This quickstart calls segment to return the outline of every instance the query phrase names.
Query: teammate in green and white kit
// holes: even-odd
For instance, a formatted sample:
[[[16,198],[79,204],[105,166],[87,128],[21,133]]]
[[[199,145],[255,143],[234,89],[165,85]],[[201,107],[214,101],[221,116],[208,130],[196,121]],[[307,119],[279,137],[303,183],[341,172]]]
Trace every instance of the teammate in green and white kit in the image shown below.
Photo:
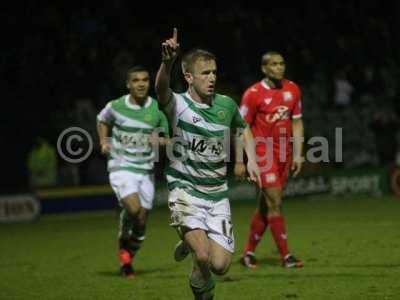
[[[163,132],[166,138],[168,134],[168,123],[164,114],[159,110],[157,101],[148,95],[150,83],[149,72],[145,68],[138,66],[127,71],[127,86],[129,94],[109,102],[99,114],[97,126],[102,152],[108,155],[108,167],[110,183],[123,209],[120,216],[119,251],[119,257],[121,264],[121,274],[130,277],[134,275],[132,264],[132,259],[139,249],[145,237],[145,227],[148,211],[153,207],[154,194],[153,169],[158,143],[162,143],[166,140],[159,133]],[[109,137],[111,129],[111,140]]]
[[[172,152],[174,158],[170,157],[170,164],[166,172],[169,190],[169,205],[172,215],[172,225],[176,226],[182,239],[175,248],[175,260],[182,260],[191,250],[193,259],[193,268],[190,278],[190,283],[195,299],[212,299],[215,285],[210,272],[219,275],[225,274],[229,268],[234,247],[234,243],[228,194],[226,162],[229,148],[224,141],[230,134],[230,129],[244,129],[243,134],[244,145],[248,158],[247,168],[251,179],[259,183],[259,172],[256,162],[253,136],[239,112],[237,105],[231,98],[214,93],[217,75],[216,58],[212,53],[199,49],[190,51],[182,58],[182,70],[188,85],[187,93],[180,94],[174,93],[169,87],[171,69],[178,53],[177,30],[174,29],[173,37],[162,43],[162,62],[156,78],[156,90],[159,101],[166,113],[174,133],[172,141],[174,148]],[[240,175],[246,171],[237,164],[234,172]]]

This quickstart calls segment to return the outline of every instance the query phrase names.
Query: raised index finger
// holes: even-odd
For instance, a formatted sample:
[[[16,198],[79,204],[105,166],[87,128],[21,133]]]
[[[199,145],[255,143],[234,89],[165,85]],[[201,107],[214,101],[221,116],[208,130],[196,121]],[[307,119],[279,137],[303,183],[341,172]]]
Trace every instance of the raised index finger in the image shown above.
[[[173,31],[173,37],[172,37],[174,42],[177,43],[178,41],[178,32],[177,28],[174,28]]]

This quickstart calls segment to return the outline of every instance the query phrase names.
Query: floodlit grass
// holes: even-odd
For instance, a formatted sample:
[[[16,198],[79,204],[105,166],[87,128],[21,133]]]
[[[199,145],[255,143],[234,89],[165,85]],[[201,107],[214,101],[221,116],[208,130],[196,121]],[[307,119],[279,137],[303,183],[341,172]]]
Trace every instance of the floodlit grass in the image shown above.
[[[304,269],[288,270],[281,267],[276,249],[268,232],[256,251],[261,264],[256,270],[245,269],[237,262],[246,239],[250,218],[256,203],[232,203],[236,244],[236,251],[231,269],[226,276],[217,279],[216,299],[400,299],[400,199],[389,197],[372,198],[359,196],[340,198],[320,196],[298,199],[287,199],[284,206],[288,224],[289,244],[291,251],[305,262]],[[156,208],[150,216],[145,244],[135,259],[135,266],[138,276],[131,281],[118,276],[118,262],[116,257],[117,213],[113,211],[42,216],[37,222],[25,224],[0,224],[0,299],[179,299],[192,299],[188,283],[188,276],[191,265],[190,258],[179,264],[172,260],[172,250],[178,239],[173,229],[169,227],[169,211],[165,208]]]

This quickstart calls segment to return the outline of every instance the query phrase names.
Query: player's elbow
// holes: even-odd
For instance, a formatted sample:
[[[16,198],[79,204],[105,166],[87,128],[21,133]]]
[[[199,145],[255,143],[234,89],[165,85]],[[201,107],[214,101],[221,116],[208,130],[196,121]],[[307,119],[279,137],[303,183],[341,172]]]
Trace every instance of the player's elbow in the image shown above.
[[[248,125],[243,131],[242,138],[245,145],[247,145],[254,142],[254,138],[250,128]]]
[[[156,87],[157,98],[158,102],[163,105],[165,105],[169,102],[172,95],[171,91],[168,89],[158,89],[158,91]]]

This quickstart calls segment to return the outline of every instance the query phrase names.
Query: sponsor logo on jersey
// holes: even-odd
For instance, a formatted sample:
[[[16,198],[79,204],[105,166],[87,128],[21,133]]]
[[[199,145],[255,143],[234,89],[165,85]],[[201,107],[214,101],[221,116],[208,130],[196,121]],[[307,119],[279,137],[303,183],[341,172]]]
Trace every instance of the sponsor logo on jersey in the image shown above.
[[[293,96],[291,92],[290,91],[286,91],[284,92],[283,93],[283,98],[284,102],[288,102],[293,100]]]
[[[265,179],[267,183],[272,183],[276,181],[276,175],[273,173],[268,173],[265,175]]]
[[[284,106],[277,106],[272,113],[266,115],[265,120],[269,123],[273,123],[280,120],[284,120],[289,119],[290,115],[290,112],[288,107]]]
[[[201,121],[202,119],[198,117],[194,116],[193,117],[193,123],[195,123],[195,124]]]
[[[203,156],[219,156],[224,150],[224,146],[223,141],[214,138],[206,139],[197,138],[193,138],[191,142],[189,144],[189,148],[191,151]]]
[[[222,110],[221,110],[217,112],[217,114],[219,118],[219,119],[224,120],[225,118],[225,112]]]
[[[153,118],[152,117],[150,114],[146,114],[144,118],[144,120],[148,122],[149,121]]]
[[[265,98],[264,101],[266,105],[269,105],[272,101],[272,97],[268,97],[270,98]]]
[[[140,132],[135,133],[131,133],[123,132],[120,137],[121,144],[126,147],[143,147],[148,145],[149,143],[149,136]]]

